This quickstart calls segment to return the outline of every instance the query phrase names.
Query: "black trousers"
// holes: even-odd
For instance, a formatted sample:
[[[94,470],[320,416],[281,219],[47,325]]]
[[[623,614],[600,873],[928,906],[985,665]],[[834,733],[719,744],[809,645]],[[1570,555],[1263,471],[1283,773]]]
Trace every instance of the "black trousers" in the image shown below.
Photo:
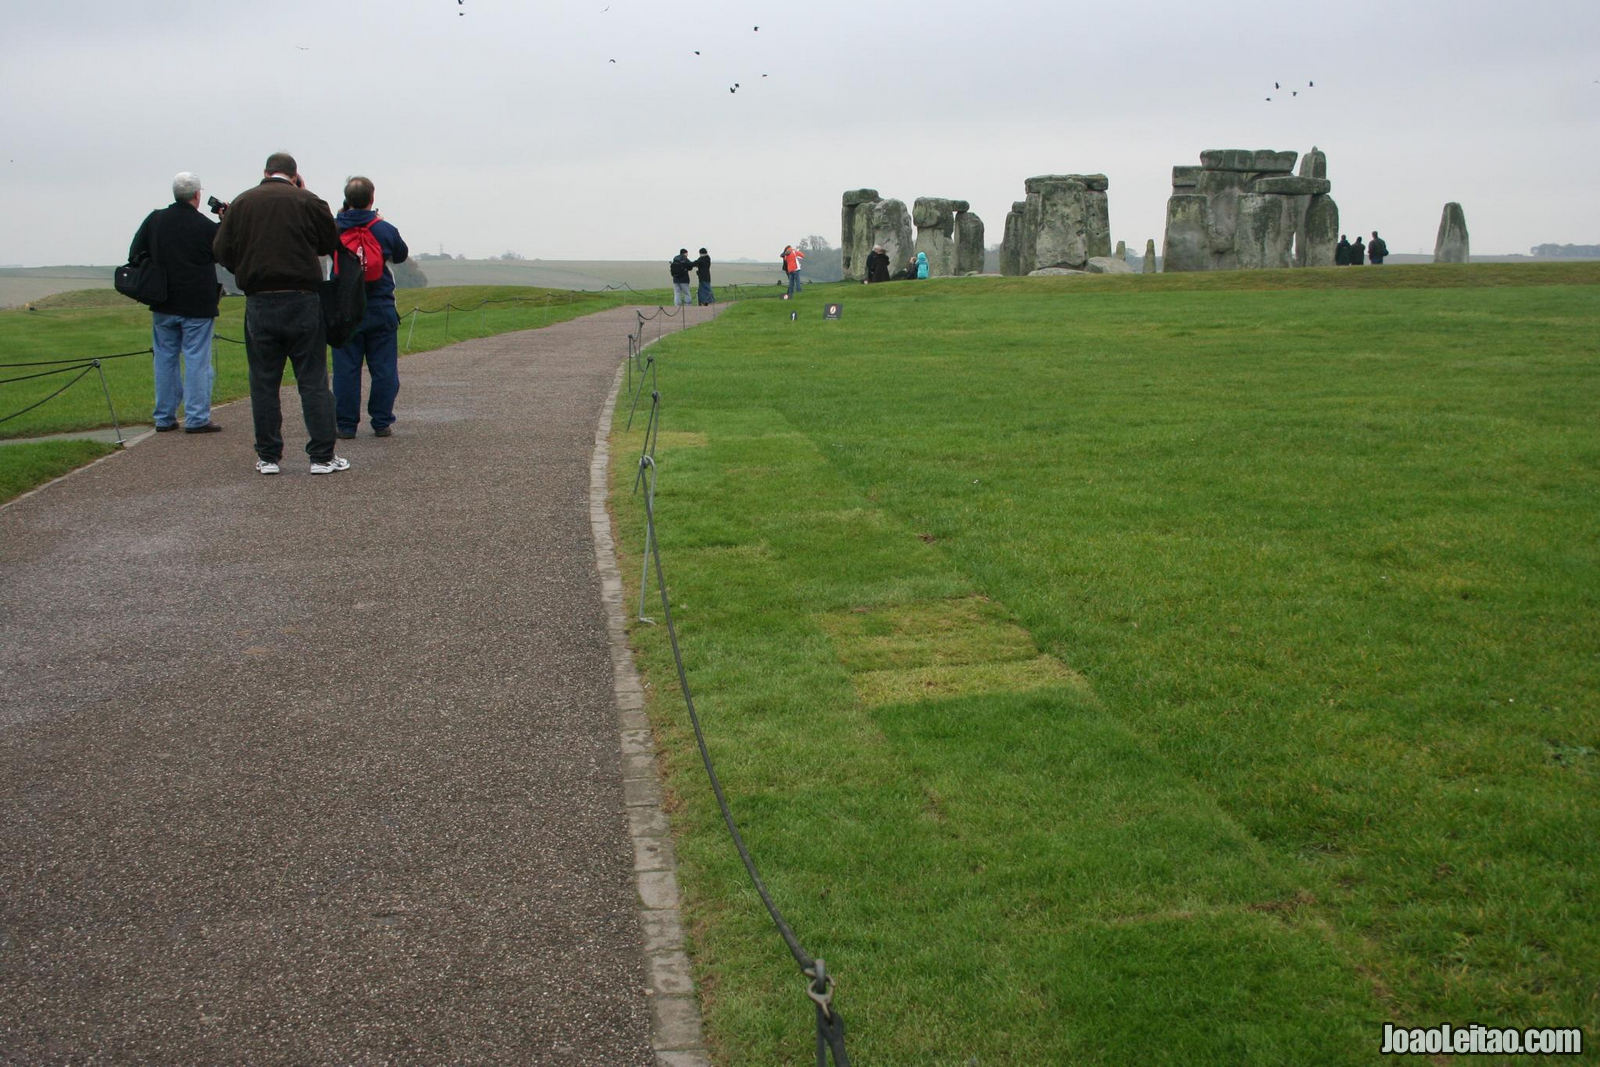
[[[261,460],[280,462],[283,450],[280,391],[286,362],[293,368],[308,437],[306,449],[311,461],[326,461],[334,455],[335,431],[334,401],[329,384],[327,348],[319,294],[312,292],[268,292],[246,296],[245,336],[256,451]]]

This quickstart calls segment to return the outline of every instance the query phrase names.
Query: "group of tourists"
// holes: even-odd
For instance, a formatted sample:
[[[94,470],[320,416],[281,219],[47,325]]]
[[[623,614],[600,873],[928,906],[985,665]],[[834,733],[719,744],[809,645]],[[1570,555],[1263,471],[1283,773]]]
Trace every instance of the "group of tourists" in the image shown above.
[[[335,440],[353,438],[360,421],[362,366],[371,377],[367,410],[374,437],[390,437],[399,386],[395,286],[390,264],[404,262],[410,253],[398,230],[373,209],[375,190],[371,179],[358,175],[346,181],[342,209],[336,217],[326,202],[307,189],[292,155],[276,152],[267,158],[261,182],[227,203],[210,198],[209,207],[221,220],[215,223],[200,213],[201,180],[191,172],[178,173],[172,184],[173,203],[148,215],[130,244],[129,263],[148,257],[165,277],[166,297],[151,304],[155,399],[153,415],[156,432],[215,433],[223,428],[210,420],[213,330],[222,292],[215,265],[228,269],[246,298],[244,328],[257,472],[268,476],[280,473],[283,447],[279,394],[286,364],[293,368],[307,432],[311,475],[348,470],[349,461],[335,453]],[[366,313],[356,330],[332,351],[334,370],[330,389],[327,341],[321,294],[326,273],[320,257],[334,257],[342,248],[355,252],[363,267]]]
[[[869,284],[898,280],[927,279],[930,275],[929,263],[925,252],[918,252],[910,258],[902,269],[891,276],[887,251],[883,245],[875,245],[866,258],[866,275],[863,283]]]
[[[1362,265],[1367,262],[1376,265],[1381,265],[1388,253],[1386,244],[1376,231],[1372,231],[1370,243],[1364,245],[1360,234],[1352,244],[1343,233],[1335,250],[1335,265]]]
[[[698,277],[698,291],[694,300],[701,306],[707,306],[714,302],[711,278],[711,260],[706,248],[700,247],[697,260],[689,260],[686,248],[680,248],[679,253],[668,264],[674,292],[674,307],[687,306],[691,304],[690,285],[690,270],[695,271]]]

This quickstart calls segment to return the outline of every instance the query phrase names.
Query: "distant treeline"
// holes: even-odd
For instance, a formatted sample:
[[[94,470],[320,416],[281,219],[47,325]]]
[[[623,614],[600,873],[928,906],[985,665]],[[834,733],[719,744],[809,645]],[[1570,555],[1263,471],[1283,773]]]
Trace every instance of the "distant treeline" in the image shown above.
[[[1589,259],[1600,258],[1600,245],[1548,244],[1542,244],[1532,247],[1531,254],[1536,257],[1555,258],[1578,258]]]

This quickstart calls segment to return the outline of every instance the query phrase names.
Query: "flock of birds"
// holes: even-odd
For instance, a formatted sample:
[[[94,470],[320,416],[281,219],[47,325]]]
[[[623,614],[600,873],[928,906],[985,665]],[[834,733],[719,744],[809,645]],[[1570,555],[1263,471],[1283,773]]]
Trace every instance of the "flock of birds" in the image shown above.
[[[1283,87],[1278,81],[1273,82],[1273,90],[1281,94]],[[1298,97],[1301,90],[1297,89],[1288,90],[1290,98]],[[1304,89],[1314,88],[1315,82],[1308,80]],[[1265,98],[1267,102],[1272,102],[1276,97],[1269,95]]]

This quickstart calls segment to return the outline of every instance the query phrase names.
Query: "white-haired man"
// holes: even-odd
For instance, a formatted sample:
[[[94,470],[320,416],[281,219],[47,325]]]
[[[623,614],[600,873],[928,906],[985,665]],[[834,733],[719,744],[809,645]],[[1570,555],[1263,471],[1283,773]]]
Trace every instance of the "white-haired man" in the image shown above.
[[[213,379],[212,349],[215,320],[218,314],[220,289],[216,275],[213,243],[218,224],[200,213],[201,180],[190,172],[179,172],[172,182],[173,203],[148,215],[130,244],[129,261],[147,252],[166,276],[166,300],[151,306],[155,404],[152,416],[158,433],[182,428],[186,433],[211,433],[221,429],[209,419]]]

